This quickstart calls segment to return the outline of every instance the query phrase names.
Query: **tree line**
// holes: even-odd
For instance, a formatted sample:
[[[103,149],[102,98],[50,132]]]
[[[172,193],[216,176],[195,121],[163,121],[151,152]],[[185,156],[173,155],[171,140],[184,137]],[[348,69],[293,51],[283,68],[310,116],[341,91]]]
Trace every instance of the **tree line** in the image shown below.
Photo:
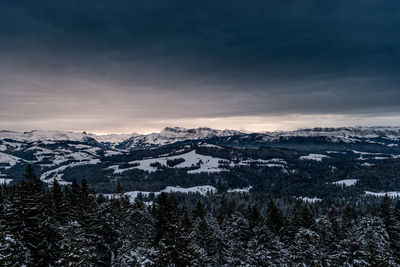
[[[123,194],[123,188],[118,184],[118,196],[109,198],[91,192],[85,179],[79,184],[75,181],[69,186],[60,186],[56,180],[51,188],[44,188],[32,168],[28,166],[23,181],[11,187],[3,186],[0,192],[0,266],[186,266],[190,265],[225,266],[242,265],[265,266],[275,265],[338,266],[394,266],[400,264],[400,204],[385,196],[376,210],[365,213],[349,204],[343,207],[333,205],[325,211],[316,214],[307,203],[295,200],[288,204],[269,196],[256,205],[237,200],[234,194],[222,194],[211,198],[195,197],[196,202],[182,201],[183,195],[161,193],[151,202],[144,202],[139,198],[132,203]]]

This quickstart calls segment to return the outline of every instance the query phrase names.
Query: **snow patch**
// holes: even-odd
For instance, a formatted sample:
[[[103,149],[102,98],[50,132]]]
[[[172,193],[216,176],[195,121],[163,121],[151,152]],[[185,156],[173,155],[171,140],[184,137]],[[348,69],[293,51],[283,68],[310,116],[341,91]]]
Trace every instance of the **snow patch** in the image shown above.
[[[358,179],[345,179],[343,180],[337,181],[332,183],[332,184],[344,186],[351,186],[355,185],[358,181]]]
[[[322,154],[310,154],[307,156],[302,156],[298,159],[303,160],[309,160],[318,161],[322,161],[322,159],[327,158],[331,158],[327,156]]]
[[[254,187],[250,186],[246,188],[242,188],[232,189],[227,190],[228,193],[249,193],[249,191]]]
[[[215,148],[221,149],[221,147],[216,145],[205,143],[197,145],[200,147]]]
[[[363,167],[369,167],[374,166],[376,165],[371,163],[365,162],[360,165]]]
[[[322,199],[316,197],[312,198],[306,197],[299,197],[296,199],[299,199],[305,202],[313,203],[322,201]]]
[[[8,169],[17,164],[18,162],[23,161],[21,158],[14,156],[1,152],[0,153],[0,170],[1,168],[6,169]]]
[[[14,180],[12,179],[0,178],[0,185],[7,184],[8,184],[12,181]]]
[[[50,184],[54,182],[54,179],[57,179],[60,183],[61,184],[69,184],[69,182],[62,181],[62,176],[64,175],[60,173],[68,168],[73,167],[85,165],[94,165],[100,163],[100,159],[91,159],[89,160],[81,161],[77,162],[73,162],[67,165],[64,165],[54,169],[48,171],[42,174],[40,177],[41,180],[46,183],[50,183]]]
[[[379,197],[383,197],[383,196],[387,195],[392,198],[395,198],[400,197],[400,193],[399,191],[383,192],[377,192],[365,191],[366,196],[367,195]]]

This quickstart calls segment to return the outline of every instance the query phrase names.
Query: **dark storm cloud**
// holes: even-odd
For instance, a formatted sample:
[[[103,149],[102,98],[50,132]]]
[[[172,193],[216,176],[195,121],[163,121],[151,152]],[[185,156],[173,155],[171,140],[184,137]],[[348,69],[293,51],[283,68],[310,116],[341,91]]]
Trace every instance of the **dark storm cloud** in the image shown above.
[[[177,119],[182,118],[285,114],[351,114],[400,113],[399,71],[400,53],[400,2],[396,0],[323,1],[315,0],[289,1],[210,1],[130,1],[69,0],[63,1],[32,1],[4,0],[0,5],[0,109],[2,121],[15,121],[26,113],[23,109],[30,107],[32,119],[69,113],[73,117],[107,112],[108,116]],[[49,107],[54,111],[49,115]]]

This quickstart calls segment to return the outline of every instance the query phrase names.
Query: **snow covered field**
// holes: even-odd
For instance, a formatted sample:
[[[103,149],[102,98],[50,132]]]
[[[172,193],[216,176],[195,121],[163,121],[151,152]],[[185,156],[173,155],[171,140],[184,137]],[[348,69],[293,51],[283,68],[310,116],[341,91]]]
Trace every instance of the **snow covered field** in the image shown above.
[[[157,171],[158,169],[157,165],[168,167],[168,161],[171,161],[183,159],[184,161],[172,167],[173,168],[197,168],[192,170],[187,171],[187,173],[192,174],[206,172],[210,173],[226,171],[228,170],[219,165],[225,165],[230,167],[241,166],[251,166],[251,164],[273,168],[274,167],[284,169],[287,163],[282,159],[276,158],[268,160],[258,159],[243,160],[237,163],[220,158],[216,158],[211,156],[199,154],[194,150],[183,154],[171,156],[165,156],[157,158],[152,158],[134,161],[128,163],[137,166],[122,169],[117,165],[113,165],[107,168],[112,169],[114,174],[122,173],[134,169],[139,169],[144,171],[153,172]]]
[[[211,172],[220,172],[226,170],[218,167],[221,162],[230,163],[224,159],[219,158],[215,158],[210,156],[198,154],[194,149],[192,151],[182,154],[174,156],[146,159],[136,161],[128,162],[136,166],[124,169],[120,169],[118,165],[114,165],[109,167],[110,169],[114,169],[114,174],[124,172],[133,169],[139,169],[150,172],[155,172],[158,168],[153,164],[159,164],[162,166],[166,167],[168,161],[172,161],[180,159],[183,159],[184,161],[172,167],[175,168],[189,168],[198,166],[199,168],[192,170],[188,171],[188,173]]]

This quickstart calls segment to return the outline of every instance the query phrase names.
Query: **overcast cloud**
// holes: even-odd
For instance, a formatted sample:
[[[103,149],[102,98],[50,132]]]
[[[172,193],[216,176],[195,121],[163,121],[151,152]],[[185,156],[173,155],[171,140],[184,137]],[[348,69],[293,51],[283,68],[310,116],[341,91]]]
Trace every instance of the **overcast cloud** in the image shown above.
[[[144,1],[68,0],[63,1],[19,0],[5,0],[0,2],[0,128],[17,130],[42,129],[85,130],[99,132],[145,132],[157,130],[167,125],[176,125],[189,127],[202,126],[256,130],[271,130],[297,127],[353,125],[398,125],[400,114],[400,34],[400,2],[396,0],[321,1],[317,0],[280,1],[246,1],[180,1],[148,0]]]

